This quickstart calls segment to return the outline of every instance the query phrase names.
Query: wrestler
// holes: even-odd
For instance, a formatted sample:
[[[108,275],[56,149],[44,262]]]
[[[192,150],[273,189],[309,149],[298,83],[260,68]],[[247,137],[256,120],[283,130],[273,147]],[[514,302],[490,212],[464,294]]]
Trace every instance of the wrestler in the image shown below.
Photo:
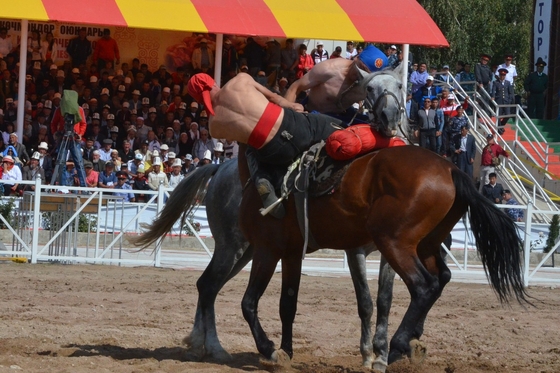
[[[387,58],[383,52],[373,46],[368,46],[354,61],[341,58],[330,59],[314,66],[311,70],[300,79],[292,83],[285,95],[286,99],[291,102],[295,102],[297,95],[303,91],[310,90],[306,107],[310,111],[314,110],[323,113],[339,113],[365,98],[366,92],[355,84],[360,78],[359,68],[368,73],[380,71],[388,66]]]
[[[255,183],[265,209],[278,200],[271,179],[274,171],[287,166],[298,156],[313,144],[325,139],[333,132],[340,128],[340,121],[326,115],[303,113],[303,107],[299,104],[290,102],[259,84],[249,74],[240,74],[233,78],[224,87],[219,88],[208,74],[200,73],[191,77],[187,86],[188,92],[195,100],[205,105],[206,110],[210,115],[209,126],[211,137],[233,140],[249,145],[247,156],[251,177]],[[283,205],[279,204],[270,212],[274,217],[282,218],[285,213]]]

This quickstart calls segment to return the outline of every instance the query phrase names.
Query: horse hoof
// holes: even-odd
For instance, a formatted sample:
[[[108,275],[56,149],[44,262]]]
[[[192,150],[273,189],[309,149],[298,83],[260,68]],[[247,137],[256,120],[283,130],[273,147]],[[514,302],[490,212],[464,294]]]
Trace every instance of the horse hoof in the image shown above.
[[[410,341],[410,346],[411,350],[410,355],[410,359],[412,364],[419,365],[425,360],[427,352],[427,348],[425,344],[417,339],[414,339]]]
[[[198,362],[202,361],[205,356],[205,353],[203,348],[189,348],[186,352],[184,357],[186,361],[197,362]]]
[[[267,370],[276,372],[282,369],[291,368],[291,360],[288,354],[284,351],[280,349],[281,350],[275,350],[272,354],[270,359],[261,359],[261,363]]]
[[[382,359],[383,358],[379,357],[373,362],[372,368],[374,373],[385,373],[387,368],[387,362]]]
[[[225,350],[221,349],[223,350],[213,351],[208,353],[208,354],[212,359],[213,360],[221,363],[225,363],[229,362],[233,360],[232,356]]]

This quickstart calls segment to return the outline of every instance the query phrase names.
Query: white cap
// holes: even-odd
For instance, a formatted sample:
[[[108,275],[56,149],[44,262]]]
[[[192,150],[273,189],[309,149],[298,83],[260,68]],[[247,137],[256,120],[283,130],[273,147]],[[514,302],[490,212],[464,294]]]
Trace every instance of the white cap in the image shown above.
[[[110,132],[114,133],[118,133],[119,132],[119,128],[117,126],[113,126],[112,128],[111,126]]]
[[[316,45],[318,46],[322,46],[325,44],[321,41],[318,41]]]
[[[160,150],[169,150],[169,146],[167,144],[163,144],[160,146]]]
[[[83,105],[82,103],[82,107],[84,110],[89,109],[89,104],[88,103],[84,103]]]
[[[44,104],[44,108],[52,109],[52,101],[50,100],[46,100]]]
[[[152,165],[155,166],[161,166],[161,159],[159,157],[155,157],[153,162]]]
[[[108,114],[107,116],[107,120],[115,120],[115,118],[114,114]]]
[[[122,105],[123,108],[129,108],[130,106],[129,102],[124,102]]]
[[[101,91],[101,95],[109,95],[109,89],[107,88],[103,88]]]
[[[200,117],[207,118],[208,116],[205,110],[203,110],[202,112],[201,110]]]
[[[100,117],[99,113],[93,113],[92,119],[100,119]]]
[[[53,99],[61,99],[62,95],[61,94],[57,92],[57,93],[54,94]]]
[[[143,155],[140,153],[136,153],[135,155],[135,159],[137,160],[141,160],[143,159]]]
[[[391,49],[397,50],[397,47],[395,45],[391,45],[390,48]]]
[[[118,91],[121,92],[126,92],[126,87],[123,85],[119,85],[118,87]]]
[[[92,83],[99,81],[97,80],[99,79],[95,76],[91,76],[89,81]]]
[[[154,107],[150,107],[148,111],[148,113],[157,113],[157,109]]]
[[[80,74],[80,70],[77,68],[73,68],[72,71],[72,73],[79,74]]]
[[[186,160],[192,161],[193,159],[192,155],[190,154],[186,154],[185,159]]]
[[[223,143],[219,142],[218,142],[214,148],[214,151],[223,152],[224,152]]]
[[[156,149],[152,151],[152,157],[159,157],[160,153],[157,149]]]
[[[148,97],[144,97],[142,100],[142,105],[149,105],[150,103],[150,101]]]
[[[65,76],[65,74],[63,70],[59,70],[57,73],[57,77],[61,77],[64,78]]]
[[[33,66],[34,69],[39,69],[40,71],[41,67],[41,63],[40,61],[36,61]]]
[[[38,149],[43,149],[48,150],[48,144],[45,142],[41,142],[38,147]]]
[[[190,105],[191,108],[198,108],[199,106],[197,102],[193,101]]]
[[[429,75],[431,76],[428,76],[426,80],[432,80],[433,81],[434,80],[433,76]]]
[[[176,153],[174,152],[169,152],[168,155],[168,159],[175,159],[176,157]]]
[[[57,70],[58,68],[56,64],[51,64],[50,69],[53,70]]]
[[[132,80],[131,78],[127,76],[126,78],[125,76],[124,83],[127,84],[131,84]]]
[[[41,156],[39,152],[34,152],[31,158],[31,159],[35,159],[38,160],[42,157]]]
[[[136,95],[140,96],[140,91],[138,90],[133,90],[132,95]]]
[[[185,102],[181,102],[179,106],[179,109],[186,109],[187,107],[186,103]]]
[[[182,162],[180,158],[176,158],[173,163],[172,166],[173,167],[182,167]]]
[[[124,74],[123,70],[122,69],[119,69],[118,71],[117,69],[116,76],[123,76]]]
[[[455,99],[455,95],[451,93],[450,93],[447,98],[450,99]]]
[[[204,153],[203,157],[203,161],[204,159],[211,160],[212,160],[212,155],[210,151],[211,150],[206,150]]]
[[[163,92],[170,93],[170,91],[171,91],[169,87],[164,87],[163,90]]]

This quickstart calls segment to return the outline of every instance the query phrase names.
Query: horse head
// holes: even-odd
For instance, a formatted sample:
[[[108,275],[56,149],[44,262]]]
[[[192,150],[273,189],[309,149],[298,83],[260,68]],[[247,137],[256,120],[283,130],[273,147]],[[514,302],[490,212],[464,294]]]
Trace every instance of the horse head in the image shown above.
[[[370,73],[358,68],[360,75],[359,84],[364,87],[366,91],[365,106],[368,111],[372,125],[379,131],[389,137],[395,136],[399,130],[404,131],[401,126],[406,126],[405,113],[403,102],[405,98],[399,71],[391,69],[386,69],[378,72]]]

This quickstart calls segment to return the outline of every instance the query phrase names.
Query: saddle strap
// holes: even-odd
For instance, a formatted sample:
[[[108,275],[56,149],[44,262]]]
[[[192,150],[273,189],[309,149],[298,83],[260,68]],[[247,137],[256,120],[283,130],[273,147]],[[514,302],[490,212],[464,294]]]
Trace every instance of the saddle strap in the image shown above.
[[[296,213],[299,227],[304,240],[302,259],[305,259],[306,252],[308,247],[315,249],[320,249],[321,247],[316,241],[313,234],[309,228],[308,207],[308,194],[307,190],[302,192],[294,191],[294,196],[296,209]]]

